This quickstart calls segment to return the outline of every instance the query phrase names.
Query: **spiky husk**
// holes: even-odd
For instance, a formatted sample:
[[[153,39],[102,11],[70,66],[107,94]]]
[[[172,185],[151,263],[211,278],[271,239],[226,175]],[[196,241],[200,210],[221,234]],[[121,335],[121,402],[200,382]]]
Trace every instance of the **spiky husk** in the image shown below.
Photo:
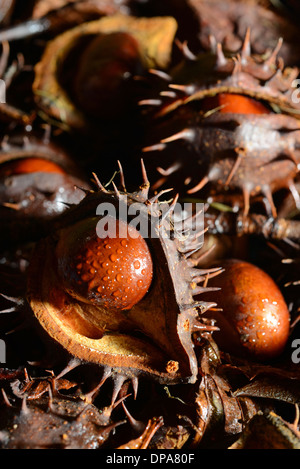
[[[251,55],[250,30],[248,30],[240,53],[232,57],[224,54],[221,44],[212,41],[212,52],[196,57],[183,47],[187,59],[168,75],[160,75],[162,91],[139,103],[151,111],[145,111],[148,143],[143,149],[145,160],[150,169],[157,168],[162,177],[153,186],[157,188],[166,183],[189,194],[204,195],[203,188],[210,190],[209,194],[243,194],[243,198],[238,197],[234,202],[240,207],[244,206],[244,213],[248,214],[250,207],[250,198],[256,196],[263,197],[269,214],[275,217],[277,212],[273,201],[272,194],[282,188],[290,189],[299,204],[294,182],[300,160],[299,145],[300,134],[299,113],[300,106],[295,98],[298,69],[284,68],[278,54],[282,43],[281,39],[274,50],[267,57]],[[266,108],[266,113],[258,114],[245,114],[236,112],[221,113],[218,108],[204,109],[203,104],[207,98],[215,97],[222,93],[241,95],[263,103]]]
[[[208,323],[200,316],[208,309],[216,305],[212,302],[195,301],[194,296],[211,289],[204,286],[196,286],[221,269],[203,270],[197,268],[197,260],[190,257],[202,248],[201,234],[204,226],[196,227],[191,235],[180,233],[176,237],[176,226],[170,225],[170,217],[177,201],[177,196],[164,214],[159,196],[149,197],[149,184],[143,164],[143,183],[138,191],[132,194],[116,189],[109,191],[98,181],[98,190],[89,192],[81,203],[64,214],[57,226],[54,235],[41,241],[35,250],[29,270],[28,298],[35,315],[48,333],[74,356],[83,361],[96,363],[104,367],[106,377],[112,374],[122,381],[128,377],[133,379],[142,374],[149,375],[161,382],[170,383],[195,381],[198,374],[198,366],[192,338],[193,333],[211,333],[215,328],[212,321]],[[54,248],[63,230],[80,220],[95,216],[96,210],[100,203],[111,203],[116,209],[117,217],[121,215],[120,207],[125,204],[126,209],[138,201],[141,215],[147,222],[155,232],[146,240],[150,249],[154,269],[152,285],[145,297],[125,314],[118,312],[114,314],[108,311],[96,311],[94,306],[88,306],[81,302],[72,298],[64,292],[58,279],[55,265]],[[88,319],[98,313],[97,328]],[[171,230],[170,236],[165,233]],[[64,315],[68,309],[68,316]]]
[[[61,169],[61,173],[39,171],[30,173],[5,175],[5,171],[0,177],[0,213],[2,224],[0,240],[7,245],[11,243],[34,241],[49,231],[48,225],[52,222],[54,218],[64,212],[70,204],[75,204],[80,202],[85,195],[80,189],[74,190],[74,187],[84,187],[88,190],[90,186],[89,182],[80,174],[79,168],[63,148],[49,141],[47,131],[43,139],[32,135],[14,135],[3,139],[0,154],[0,169],[12,163],[30,158],[35,158],[53,163]]]

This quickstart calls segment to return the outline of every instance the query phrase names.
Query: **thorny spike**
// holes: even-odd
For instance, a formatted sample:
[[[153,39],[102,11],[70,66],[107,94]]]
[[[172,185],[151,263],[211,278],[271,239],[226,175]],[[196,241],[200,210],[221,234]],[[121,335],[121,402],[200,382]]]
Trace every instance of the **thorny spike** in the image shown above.
[[[141,166],[143,183],[142,184],[140,187],[140,196],[147,201],[150,188],[150,182],[149,182],[146,170],[143,159],[141,159]]]
[[[201,243],[197,243],[199,244],[193,249],[191,249],[190,245],[189,247],[180,251],[184,256],[186,260],[187,259],[189,258],[193,255],[196,254],[203,245],[202,241]]]
[[[119,167],[120,173],[120,185],[123,191],[123,192],[127,192],[126,190],[125,179],[123,169],[121,164],[119,160],[117,162]]]
[[[50,384],[49,382],[48,389],[48,393],[49,397],[48,402],[48,406],[49,410],[51,410],[54,414],[55,412],[55,410],[53,404],[53,394],[52,389]]]
[[[183,140],[192,141],[194,140],[195,136],[195,132],[194,130],[189,128],[186,128],[168,137],[161,140],[160,143],[167,143],[183,139]]]
[[[2,395],[5,403],[8,407],[12,407],[12,405],[9,400],[5,391],[2,387],[1,389]]]
[[[193,194],[201,190],[209,181],[209,177],[208,175],[204,177],[203,178],[196,186],[191,189],[190,189],[186,192],[189,194]]]
[[[22,413],[27,414],[31,413],[30,412],[29,409],[27,405],[27,401],[25,396],[22,400],[22,404],[21,409]]]
[[[125,405],[123,399],[122,401],[122,405],[127,417],[130,424],[134,430],[134,431],[138,433],[142,433],[145,430],[146,426],[144,422],[136,420],[130,413]]]
[[[0,310],[0,314],[3,314],[15,312],[17,310],[16,307],[10,307],[12,308],[3,309],[5,310]]]
[[[119,198],[121,197],[121,195],[115,183],[114,182],[113,180],[112,183],[114,190],[115,195]]]
[[[99,179],[97,175],[93,172],[92,174],[95,182],[99,190],[99,191],[103,192],[108,193],[108,192],[104,186],[102,184]]]
[[[171,84],[170,84],[169,87],[169,88],[177,90],[182,92],[186,94],[187,95],[191,95],[195,93],[196,89],[195,85],[190,84],[190,85]]]
[[[166,169],[162,169],[164,168],[158,167],[156,168],[159,173],[164,176],[169,176],[177,171],[182,166],[180,162],[176,162],[178,163],[175,163],[168,168]]]
[[[138,104],[140,106],[148,105],[151,106],[160,106],[162,103],[163,102],[159,99],[146,99],[139,101]]]
[[[175,42],[178,47],[183,54],[186,60],[194,61],[198,59],[197,58],[195,54],[190,50],[187,44],[187,41],[182,42],[177,39],[175,39]]]
[[[153,75],[157,76],[165,81],[170,82],[172,78],[169,74],[161,70],[153,69],[149,69],[148,72]]]
[[[162,91],[158,94],[160,94],[160,96],[171,98],[173,99],[177,97],[175,96],[177,96],[175,92],[171,91]]]
[[[219,327],[218,327],[214,325],[202,324],[199,321],[198,323],[194,323],[192,329],[193,332],[200,332],[198,331],[211,332],[218,331],[220,330]]]
[[[111,404],[114,404],[122,387],[127,378],[123,375],[119,374],[121,375],[117,375],[113,380],[113,391],[112,395]]]
[[[239,154],[236,159],[231,170],[225,183],[225,186],[228,186],[230,183],[232,179],[238,168],[239,167],[242,160],[242,156],[243,155]]]
[[[198,238],[202,236],[208,231],[209,227],[205,227],[205,228],[197,232],[191,236],[190,237],[188,241],[192,242],[191,243],[195,242]]]
[[[206,257],[210,255],[211,252],[215,249],[216,245],[214,243],[211,247],[204,252],[200,252],[198,256],[193,258],[189,258],[188,261],[190,265],[190,266],[195,267]]]
[[[263,193],[265,197],[266,206],[267,210],[273,218],[276,218],[277,216],[277,210],[275,206],[273,198],[272,193],[269,187],[265,187]]]
[[[200,210],[184,219],[180,220],[179,222],[175,222],[175,227],[178,228],[184,225],[185,229],[190,230],[193,226],[194,224],[196,228],[198,226],[194,223],[197,222],[197,218],[203,213],[203,210],[201,208]]]
[[[133,377],[131,380],[132,385],[134,393],[134,399],[136,399],[138,390],[138,383],[139,385],[138,379],[137,377]]]
[[[68,363],[64,369],[56,376],[56,379],[59,379],[69,372],[81,365],[81,361],[80,360],[76,358],[72,358]]]
[[[278,40],[277,44],[274,49],[269,58],[265,61],[264,66],[265,67],[269,67],[274,66],[277,58],[277,56],[282,46],[283,42],[283,38],[281,36]]]
[[[108,378],[111,376],[112,372],[110,368],[108,367],[104,368],[104,369],[102,377],[100,381],[93,390],[92,389],[89,393],[85,394],[85,401],[90,403],[94,402],[93,401],[96,397],[100,389]]]
[[[250,193],[249,189],[245,186],[243,188],[244,203],[244,207],[243,214],[245,218],[248,214],[250,209]]]
[[[7,300],[17,304],[18,305],[22,305],[24,301],[23,299],[19,298],[6,295],[7,294],[0,293],[0,296]]]
[[[9,151],[10,147],[9,142],[8,144],[9,140],[9,137],[6,133],[3,138],[0,145],[3,150],[5,151]]]
[[[64,201],[60,201],[58,202],[69,208],[71,208],[75,206],[76,204],[69,203]],[[90,193],[90,191],[86,192],[89,193]],[[76,188],[80,188],[78,187],[76,186]]]
[[[211,287],[197,286],[196,288],[192,289],[192,295],[194,296],[202,293],[218,291],[222,288],[215,287]]]
[[[217,45],[217,41],[215,37],[216,36],[210,35],[209,34],[210,49],[213,54],[217,53],[216,52]]]
[[[88,194],[91,192],[90,190],[80,186],[76,185],[75,184],[74,188],[80,190],[85,194],[87,195]],[[66,204],[64,205],[69,205],[71,206],[75,204],[70,204],[63,202],[61,202]]]
[[[167,181],[167,177],[163,177],[158,180],[152,185],[152,189],[156,191],[158,189]]]
[[[241,73],[242,69],[241,57],[238,53],[235,58],[234,56],[232,59],[234,62],[234,67],[232,72],[232,76],[233,75]]]
[[[1,205],[1,206],[12,209],[13,210],[17,211],[21,209],[22,208],[22,204],[20,203],[15,203],[3,202]]]
[[[143,182],[144,185],[150,185],[150,182],[149,182],[146,170],[143,159],[141,159],[141,166]]]
[[[211,278],[216,275],[212,275],[210,276],[210,274],[219,274],[222,269],[221,267],[212,267],[214,268],[202,269],[198,268],[190,270],[193,277],[200,275],[207,275],[211,277],[208,278]]]
[[[287,159],[294,163],[297,168],[298,169],[299,169],[299,165],[296,158],[295,154],[290,150],[290,151],[287,150],[284,155],[286,159]]]
[[[202,314],[206,312],[209,309],[217,306],[217,304],[213,302],[209,302],[199,301],[200,302],[195,302],[191,304],[184,304],[180,306],[180,309],[183,311],[196,308],[197,310],[199,307],[201,314]]]
[[[217,43],[216,49],[217,63],[216,62],[217,67],[221,67],[227,64],[227,60],[225,56],[223,50],[222,45],[221,43]]]
[[[48,30],[50,26],[50,20],[45,15],[44,17],[37,19],[24,22],[10,27],[1,31],[0,34],[0,41],[12,41],[32,36],[37,35]]]
[[[251,54],[251,42],[250,38],[251,34],[251,29],[252,28],[248,27],[246,32],[244,41],[241,53],[241,57],[242,61],[247,61],[248,58]]]
[[[170,206],[167,211],[162,214],[161,220],[165,220],[174,210],[179,197],[179,193],[178,195],[177,193],[173,200]]]
[[[160,143],[159,144],[155,144],[150,146],[145,147],[141,150],[144,152],[159,151],[165,150],[164,149],[166,148],[166,144]]]
[[[158,201],[159,198],[164,194],[169,192],[173,190],[172,188],[170,189],[161,190],[158,194],[157,194],[151,198],[149,200],[148,198],[148,203],[152,204]]]
[[[45,124],[44,127],[45,131],[44,129],[43,142],[45,144],[49,144],[51,139],[51,135],[52,129],[50,124]]]
[[[3,41],[2,44],[2,52],[0,60],[0,77],[3,77],[3,75],[7,67],[8,60],[10,52],[10,47],[8,41]]]
[[[300,196],[298,191],[294,183],[290,183],[289,186],[288,186],[293,198],[297,209],[300,210]]]

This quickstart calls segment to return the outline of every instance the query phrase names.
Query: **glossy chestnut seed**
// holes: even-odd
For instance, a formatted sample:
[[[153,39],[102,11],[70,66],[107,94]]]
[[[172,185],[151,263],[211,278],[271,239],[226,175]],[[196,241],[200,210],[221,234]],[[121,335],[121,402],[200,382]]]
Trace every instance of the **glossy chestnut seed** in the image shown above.
[[[84,52],[80,60],[79,67],[74,82],[74,96],[81,109],[95,118],[105,118],[118,115],[130,102],[130,91],[127,85],[128,79],[131,75],[136,74],[141,70],[141,64],[139,46],[135,38],[124,32],[110,33],[112,34],[101,35],[92,40]]]
[[[105,234],[98,237],[97,230],[98,217],[78,222],[75,226],[64,231],[58,243],[56,252],[58,265],[58,272],[66,290],[71,296],[85,303],[91,303],[109,310],[128,310],[140,301],[146,294],[151,284],[153,272],[152,258],[147,243],[136,229],[119,220],[112,219],[105,230]]]
[[[207,313],[209,317],[214,317],[220,330],[213,335],[221,350],[259,360],[266,360],[274,358],[282,353],[289,337],[289,322],[290,318],[288,308],[281,292],[271,277],[259,268],[247,262],[232,259],[221,262],[225,272],[208,282],[210,286],[218,285],[221,289],[215,293],[214,300],[222,311],[212,311]]]
[[[218,109],[218,111],[222,113],[243,114],[270,114],[269,110],[264,104],[257,100],[248,97],[243,95],[225,93],[221,93],[211,98],[205,98],[203,101],[203,107],[205,111],[209,111],[213,109]]]
[[[57,164],[49,160],[43,158],[33,157],[28,157],[15,160],[3,164],[0,169],[0,177],[4,177],[14,175],[28,174],[38,172],[65,174],[65,171]]]

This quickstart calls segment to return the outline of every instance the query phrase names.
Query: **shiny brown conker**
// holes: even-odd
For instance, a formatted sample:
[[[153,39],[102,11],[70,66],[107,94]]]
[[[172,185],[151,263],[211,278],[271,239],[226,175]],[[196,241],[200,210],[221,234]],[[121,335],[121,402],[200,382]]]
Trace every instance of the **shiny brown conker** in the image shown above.
[[[273,359],[282,353],[288,340],[290,315],[284,298],[279,288],[269,275],[253,264],[241,260],[230,259],[221,262],[225,271],[215,279],[210,280],[210,286],[218,285],[221,289],[215,293],[214,299],[222,311],[207,312],[209,316],[214,317],[220,330],[214,333],[215,339],[221,350],[254,359],[263,360]]]
[[[109,310],[129,310],[145,296],[151,284],[153,272],[152,258],[147,243],[137,230],[124,222],[120,220],[115,219],[113,223],[109,223],[105,235],[97,236],[97,218],[92,218],[78,223],[63,234],[57,246],[58,271],[66,289],[69,294],[81,301],[103,307]]]
[[[216,108],[222,113],[243,114],[270,114],[269,110],[264,104],[259,101],[249,97],[233,93],[221,93],[213,97],[204,99],[203,105],[205,109],[210,110]]]
[[[12,161],[8,163],[4,163],[0,170],[0,177],[14,175],[26,174],[38,172],[65,174],[65,172],[62,167],[55,163],[49,160],[43,158],[33,157],[23,158]]]
[[[139,47],[137,40],[129,34],[124,32],[115,32],[113,33],[96,36],[90,43],[85,50],[83,55],[80,60],[79,65],[74,81],[74,97],[79,105],[86,113],[95,118],[106,118],[117,115],[125,110],[130,103],[130,97],[131,93],[127,85],[128,79],[131,75],[136,74],[141,70],[141,63]]]

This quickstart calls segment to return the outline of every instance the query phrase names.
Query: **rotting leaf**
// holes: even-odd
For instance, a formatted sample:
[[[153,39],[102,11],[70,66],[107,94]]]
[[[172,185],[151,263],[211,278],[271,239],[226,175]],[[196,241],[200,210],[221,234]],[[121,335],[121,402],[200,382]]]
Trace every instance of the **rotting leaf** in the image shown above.
[[[241,388],[235,391],[234,395],[238,397],[241,396],[248,396],[262,398],[274,399],[294,404],[300,404],[300,384],[298,379],[289,379],[285,377],[276,375],[266,375],[264,376],[257,376],[253,381]]]
[[[272,411],[268,414],[258,413],[250,420],[243,433],[240,437],[229,449],[300,449],[300,445],[299,432]]]

